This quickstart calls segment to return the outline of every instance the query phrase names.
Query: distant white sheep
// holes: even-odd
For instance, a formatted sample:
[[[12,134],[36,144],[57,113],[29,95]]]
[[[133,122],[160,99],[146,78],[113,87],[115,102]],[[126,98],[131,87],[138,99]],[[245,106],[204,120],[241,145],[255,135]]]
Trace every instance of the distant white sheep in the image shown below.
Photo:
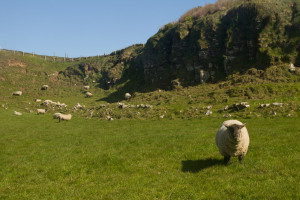
[[[125,93],[125,99],[127,100],[131,98],[131,94],[129,93]]]
[[[14,94],[12,95],[17,96],[21,96],[22,95],[22,91],[16,91],[12,93]]]
[[[53,115],[53,119],[58,119],[58,117],[62,114],[60,113],[56,113]]]
[[[248,150],[249,142],[249,137],[248,132],[245,126],[247,124],[244,124],[237,120],[228,120],[223,122],[218,131],[215,139],[217,147],[218,146],[220,154],[225,157],[224,158],[224,163],[227,164],[232,156],[238,156],[239,162],[242,163],[242,161]]]
[[[46,113],[46,109],[37,109],[37,113],[38,115],[41,114],[45,114]]]
[[[42,90],[47,90],[49,86],[47,85],[43,85],[41,89]]]
[[[15,111],[14,110],[14,115],[21,116],[22,114],[22,113]]]
[[[82,87],[86,90],[89,90],[90,88],[90,86],[84,86]]]
[[[61,122],[61,120],[66,120],[67,121],[71,120],[72,116],[71,114],[62,114],[58,115],[59,122]]]
[[[35,102],[41,102],[43,100],[39,99],[35,99]]]
[[[94,95],[92,93],[88,92],[86,92],[86,97],[92,97]]]

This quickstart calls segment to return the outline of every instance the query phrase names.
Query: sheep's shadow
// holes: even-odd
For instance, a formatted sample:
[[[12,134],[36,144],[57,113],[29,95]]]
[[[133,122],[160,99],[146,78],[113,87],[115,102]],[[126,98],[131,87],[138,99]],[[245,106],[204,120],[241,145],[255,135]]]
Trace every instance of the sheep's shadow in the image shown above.
[[[192,160],[188,160],[182,161],[182,171],[185,172],[189,172],[196,173],[207,168],[211,167],[215,165],[223,165],[223,160],[214,159],[210,158],[206,158],[208,159]]]

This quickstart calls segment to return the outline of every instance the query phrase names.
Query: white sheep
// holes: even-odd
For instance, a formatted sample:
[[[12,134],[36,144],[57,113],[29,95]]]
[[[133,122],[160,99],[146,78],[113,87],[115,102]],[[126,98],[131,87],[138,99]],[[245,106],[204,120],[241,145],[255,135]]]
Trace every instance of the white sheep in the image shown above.
[[[86,92],[86,97],[92,97],[94,95],[92,93],[88,92]]]
[[[14,115],[21,116],[22,114],[22,113],[15,111],[14,110]]]
[[[22,91],[16,91],[12,93],[14,94],[12,95],[17,96],[21,96],[22,95]]]
[[[86,90],[89,90],[90,88],[90,86],[84,86],[82,87]]]
[[[45,114],[46,113],[46,109],[37,109],[37,114]]]
[[[58,115],[59,122],[61,122],[61,120],[66,120],[67,121],[71,120],[72,116],[71,114],[62,114]]]
[[[53,119],[57,119],[61,114],[62,113],[56,113],[53,115]]]
[[[42,90],[47,90],[49,86],[47,85],[43,85],[41,89]]]
[[[248,132],[245,126],[246,125],[241,122],[237,120],[228,120],[223,122],[218,131],[215,139],[217,147],[218,146],[220,154],[225,157],[224,158],[224,163],[227,164],[232,156],[238,156],[239,162],[242,163],[242,161],[248,150],[249,142],[249,137]]]
[[[127,100],[131,98],[131,94],[129,93],[125,93],[125,96],[124,96],[126,100]]]

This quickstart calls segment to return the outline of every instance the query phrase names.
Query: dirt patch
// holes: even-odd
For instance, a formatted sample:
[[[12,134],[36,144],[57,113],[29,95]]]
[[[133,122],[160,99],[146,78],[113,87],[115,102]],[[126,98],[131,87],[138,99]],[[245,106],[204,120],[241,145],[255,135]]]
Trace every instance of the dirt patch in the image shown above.
[[[0,74],[0,80],[5,81],[6,79],[2,76]]]
[[[26,65],[24,63],[12,61],[10,60],[8,60],[8,66],[17,66],[22,68],[26,68]]]
[[[5,68],[10,67],[19,67],[22,69],[18,72],[25,74],[27,74],[27,71],[26,64],[22,63],[23,62],[18,62],[10,60],[8,60],[7,64],[9,65]]]
[[[60,72],[55,72],[51,74],[49,79],[50,79],[51,82],[56,82],[57,81],[57,77],[59,73]]]

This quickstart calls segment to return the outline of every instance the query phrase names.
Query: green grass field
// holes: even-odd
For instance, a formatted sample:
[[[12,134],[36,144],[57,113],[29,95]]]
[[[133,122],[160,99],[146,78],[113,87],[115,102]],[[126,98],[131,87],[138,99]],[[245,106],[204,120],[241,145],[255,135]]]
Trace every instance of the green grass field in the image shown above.
[[[168,24],[147,41],[146,45],[136,44],[108,55],[77,58],[69,58],[39,55],[0,49],[0,200],[5,199],[77,199],[139,200],[170,199],[186,200],[191,199],[245,199],[300,200],[300,91],[299,14],[299,4],[293,0],[273,0],[231,1],[220,0],[217,4],[191,9],[192,16],[183,15],[180,23]],[[228,119],[236,119],[246,123],[250,138],[250,148],[241,166],[235,157],[226,167],[215,143],[215,136],[221,123]],[[59,123],[51,117],[56,112],[73,115],[72,120]],[[45,99],[67,104],[65,108],[52,105],[46,106],[41,104]],[[92,97],[86,98],[84,85],[89,85]],[[37,108],[48,109],[45,115],[36,115]],[[13,91],[23,91],[22,96],[13,96]],[[129,99],[123,98],[127,91],[133,96]],[[206,16],[196,20],[191,18],[200,14]],[[50,85],[47,90],[40,90],[44,84]],[[14,111],[22,112],[22,116],[13,115]],[[241,102],[249,107],[244,108],[238,107]],[[200,80],[207,78],[208,82],[200,84]],[[225,11],[223,6],[236,8]],[[79,103],[83,108],[75,107]]]
[[[163,120],[123,120],[107,121],[94,118],[88,119],[74,116],[71,121],[58,123],[50,114],[38,115],[31,113],[25,113],[21,116],[13,116],[13,110],[7,110],[1,109],[0,117],[0,199],[300,199],[300,184],[300,127],[299,118],[263,118],[239,119],[246,122],[250,137],[250,146],[243,165],[239,164],[237,158],[232,159],[229,165],[224,166],[221,157],[215,144],[215,135],[220,125],[225,119]]]

